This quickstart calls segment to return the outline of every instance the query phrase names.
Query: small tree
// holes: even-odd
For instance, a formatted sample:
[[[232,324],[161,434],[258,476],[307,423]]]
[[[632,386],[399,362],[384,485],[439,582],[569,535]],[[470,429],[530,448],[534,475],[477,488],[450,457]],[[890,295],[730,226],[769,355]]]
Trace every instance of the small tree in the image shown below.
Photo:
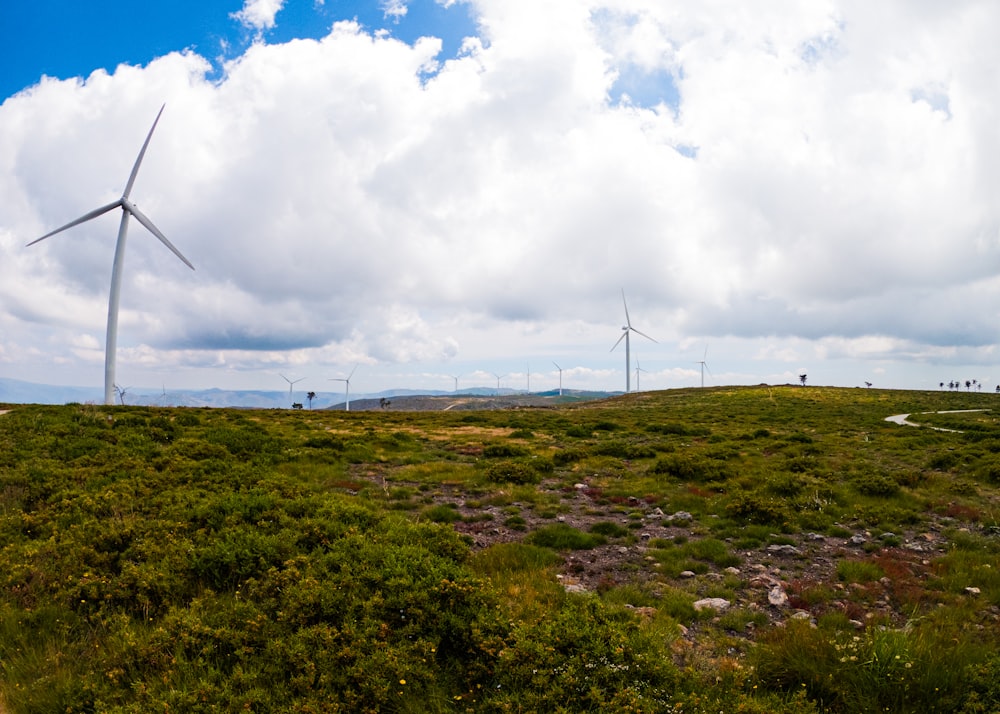
[[[316,397],[316,393],[313,391],[309,391],[306,396],[309,403],[309,408],[311,411],[312,400]]]
[[[802,386],[805,386],[807,381],[807,374],[802,374],[798,376]]]

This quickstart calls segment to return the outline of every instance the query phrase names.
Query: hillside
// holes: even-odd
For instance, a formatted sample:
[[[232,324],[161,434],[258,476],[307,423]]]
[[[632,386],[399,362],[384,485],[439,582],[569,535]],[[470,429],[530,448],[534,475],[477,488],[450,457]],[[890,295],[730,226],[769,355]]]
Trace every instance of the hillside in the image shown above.
[[[506,403],[503,408],[445,408],[435,399],[366,411],[250,410],[89,406],[13,406],[0,420],[0,694],[10,712],[261,711],[381,711],[988,712],[1000,709],[1000,434],[992,394],[762,386],[633,394],[567,405]],[[902,413],[919,427],[885,421]]]

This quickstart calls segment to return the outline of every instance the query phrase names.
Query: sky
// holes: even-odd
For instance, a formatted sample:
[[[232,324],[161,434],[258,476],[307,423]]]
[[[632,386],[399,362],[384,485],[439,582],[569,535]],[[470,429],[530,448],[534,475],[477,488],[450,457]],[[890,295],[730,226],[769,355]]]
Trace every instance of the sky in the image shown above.
[[[148,2],[40,0],[0,6],[0,376],[39,383],[101,386],[108,293],[119,214],[110,213],[27,248],[26,243],[119,196],[159,108],[165,104],[130,197],[196,268],[191,271],[135,221],[130,228],[120,309],[117,382],[126,387],[281,389],[287,377],[303,380],[296,388],[335,392],[352,371],[351,394],[391,389],[521,388],[624,390],[623,298],[632,324],[630,380],[643,389],[795,382],[924,390],[972,378],[991,391],[1000,381],[1000,42],[1000,5],[992,0],[842,0],[738,2],[734,0],[262,0]]]

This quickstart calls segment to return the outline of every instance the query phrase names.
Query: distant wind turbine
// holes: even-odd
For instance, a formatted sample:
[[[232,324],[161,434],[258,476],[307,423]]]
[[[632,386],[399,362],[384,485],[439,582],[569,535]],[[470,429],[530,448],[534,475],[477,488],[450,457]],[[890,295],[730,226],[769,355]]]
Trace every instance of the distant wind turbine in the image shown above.
[[[291,380],[282,374],[282,378],[289,384],[289,395],[290,403],[293,399],[293,387],[297,382],[301,381],[306,378],[300,378],[295,380]]]
[[[186,265],[193,270],[193,266],[150,220],[129,199],[138,171],[151,138],[165,106],[160,109],[144,142],[130,174],[122,197],[112,203],[98,208],[27,244],[29,246],[70,228],[102,215],[118,207],[122,208],[122,214],[115,252],[110,289],[106,338],[104,404],[114,404],[117,336],[119,302],[128,226],[130,216],[134,216],[136,220],[154,235]]]
[[[559,396],[563,396],[562,381],[562,373],[563,369],[559,365],[553,361],[553,363],[559,372]]]
[[[697,362],[701,365],[701,387],[704,388],[704,375],[706,368],[708,370],[711,375],[711,370],[707,368],[707,361],[706,363],[707,353],[707,345],[703,355],[703,359]]]
[[[636,392],[641,391],[640,386],[640,372],[647,372],[647,370],[641,368],[637,357],[636,364]]]
[[[328,381],[341,381],[345,382],[345,411],[349,411],[350,406],[349,395],[350,380],[356,370],[358,365],[356,365],[347,378],[333,378]]]
[[[449,375],[453,378],[454,382],[454,391],[457,392],[458,390],[458,383],[459,375]]]
[[[501,375],[494,373],[490,373],[497,378],[497,388],[496,395],[499,396],[500,392],[500,382],[501,378],[507,376],[506,374],[502,375]]]
[[[622,340],[625,340],[626,378],[626,393],[631,392],[630,381],[630,372],[631,368],[630,351],[630,333],[634,332],[656,343],[657,341],[649,336],[633,327],[631,324],[625,298],[624,290],[622,290],[622,296],[626,319],[626,325],[622,327],[622,333],[618,340],[611,349],[612,352]]]

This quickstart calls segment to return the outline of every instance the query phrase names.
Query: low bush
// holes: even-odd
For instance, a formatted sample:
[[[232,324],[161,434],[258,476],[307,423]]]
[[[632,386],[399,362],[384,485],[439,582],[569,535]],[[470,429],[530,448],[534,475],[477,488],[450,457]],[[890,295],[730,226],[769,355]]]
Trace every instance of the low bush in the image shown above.
[[[567,524],[561,522],[540,528],[527,536],[526,543],[556,550],[587,550],[606,543],[605,537],[598,534],[584,532]]]

